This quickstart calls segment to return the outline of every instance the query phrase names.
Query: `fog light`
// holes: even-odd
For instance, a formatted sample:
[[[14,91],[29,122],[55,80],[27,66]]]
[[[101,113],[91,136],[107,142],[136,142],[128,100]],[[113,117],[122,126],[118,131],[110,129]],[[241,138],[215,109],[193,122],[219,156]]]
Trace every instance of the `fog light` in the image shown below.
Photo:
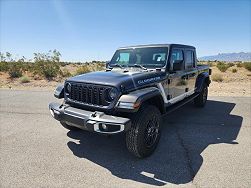
[[[54,116],[54,112],[51,108],[50,111],[51,114],[53,118]]]

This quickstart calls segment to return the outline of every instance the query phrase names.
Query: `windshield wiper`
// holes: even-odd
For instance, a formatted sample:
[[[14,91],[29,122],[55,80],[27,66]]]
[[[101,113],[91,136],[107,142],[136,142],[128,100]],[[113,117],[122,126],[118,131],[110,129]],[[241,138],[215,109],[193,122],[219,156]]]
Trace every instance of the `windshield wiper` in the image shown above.
[[[140,67],[142,69],[147,70],[147,68],[139,64],[134,64],[133,67]]]
[[[121,65],[117,63],[115,64],[111,64],[115,67],[119,67],[123,69],[124,67]]]

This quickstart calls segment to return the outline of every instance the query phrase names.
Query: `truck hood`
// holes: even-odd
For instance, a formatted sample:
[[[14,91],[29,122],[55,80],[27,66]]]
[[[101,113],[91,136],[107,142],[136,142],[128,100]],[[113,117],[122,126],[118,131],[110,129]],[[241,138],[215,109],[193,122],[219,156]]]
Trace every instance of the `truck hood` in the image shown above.
[[[119,88],[123,88],[123,90],[130,90],[146,86],[147,85],[159,82],[165,78],[166,74],[164,71],[138,71],[136,70],[127,72],[123,70],[113,70],[111,71],[105,71],[93,72],[84,74],[69,78],[67,81],[72,82],[80,82],[94,84],[103,85],[107,85],[115,87],[119,89]]]

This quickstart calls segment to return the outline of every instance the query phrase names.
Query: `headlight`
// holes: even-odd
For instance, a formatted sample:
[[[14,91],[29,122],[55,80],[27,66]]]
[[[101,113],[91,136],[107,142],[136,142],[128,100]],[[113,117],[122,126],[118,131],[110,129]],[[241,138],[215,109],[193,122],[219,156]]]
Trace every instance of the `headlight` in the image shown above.
[[[67,83],[65,87],[66,91],[66,93],[70,93],[71,91],[71,84],[69,83]]]
[[[118,93],[117,89],[113,88],[112,88],[109,93],[109,96],[110,100],[113,100],[117,97]]]

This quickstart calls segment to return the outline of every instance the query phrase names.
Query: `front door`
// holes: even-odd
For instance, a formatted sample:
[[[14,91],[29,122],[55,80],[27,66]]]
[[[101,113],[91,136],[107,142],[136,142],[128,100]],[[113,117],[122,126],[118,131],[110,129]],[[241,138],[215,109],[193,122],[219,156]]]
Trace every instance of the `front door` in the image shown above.
[[[172,104],[185,98],[185,94],[187,90],[188,86],[188,83],[186,74],[184,71],[184,53],[183,49],[172,49],[171,55],[170,66],[171,73],[168,76],[168,80],[169,84],[168,85],[168,95],[167,93],[168,102]],[[182,66],[178,67],[180,68],[174,68],[176,67],[175,64],[177,62],[182,62]]]

